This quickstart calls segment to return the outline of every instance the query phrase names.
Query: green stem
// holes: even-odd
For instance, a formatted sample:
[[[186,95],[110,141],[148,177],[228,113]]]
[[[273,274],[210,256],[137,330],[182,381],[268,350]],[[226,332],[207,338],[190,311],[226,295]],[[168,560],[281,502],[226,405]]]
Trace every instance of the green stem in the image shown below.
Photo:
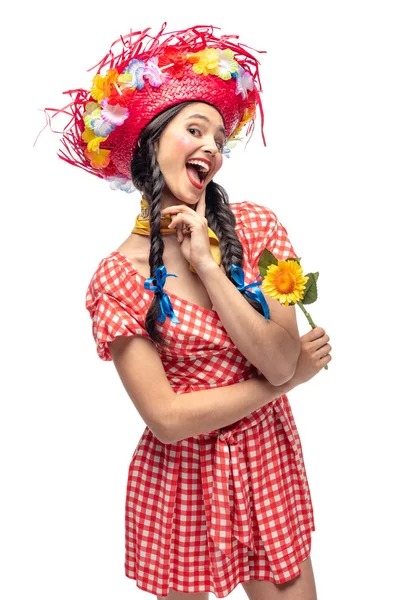
[[[305,315],[309,323],[312,328],[315,328],[316,326],[312,319],[310,314],[308,313],[303,304],[301,301],[298,301],[298,305],[301,309]]]
[[[308,322],[312,328],[315,328],[316,326],[311,317],[311,316],[304,307],[303,303],[300,301],[298,301],[298,305],[305,315],[308,321]],[[325,365],[323,369],[328,370],[328,365]]]

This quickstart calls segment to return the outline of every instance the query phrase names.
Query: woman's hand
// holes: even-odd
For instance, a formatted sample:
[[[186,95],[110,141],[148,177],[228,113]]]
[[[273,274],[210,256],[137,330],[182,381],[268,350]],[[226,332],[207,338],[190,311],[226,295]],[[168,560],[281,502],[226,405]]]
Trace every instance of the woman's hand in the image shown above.
[[[214,260],[211,253],[209,240],[207,219],[205,217],[205,190],[194,210],[186,205],[168,206],[161,211],[162,216],[170,213],[172,220],[168,228],[177,228],[177,238],[181,245],[181,250],[185,258],[197,271],[201,266],[205,266],[209,264],[214,264]]]
[[[323,328],[319,327],[315,327],[304,335],[300,337],[301,345],[301,349],[295,373],[289,382],[292,388],[309,380],[317,374],[324,366],[330,362],[332,358],[330,354],[332,346],[328,343],[330,339]]]

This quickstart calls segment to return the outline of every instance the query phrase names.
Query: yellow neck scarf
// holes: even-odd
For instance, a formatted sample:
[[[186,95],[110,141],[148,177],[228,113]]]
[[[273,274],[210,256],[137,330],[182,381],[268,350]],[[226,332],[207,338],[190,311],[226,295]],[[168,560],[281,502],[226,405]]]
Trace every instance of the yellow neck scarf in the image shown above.
[[[141,212],[136,218],[135,225],[131,232],[141,235],[150,235],[149,215],[149,205],[143,196],[141,199]],[[214,260],[219,266],[221,263],[221,256],[219,246],[219,240],[216,234],[208,227],[208,232],[210,244],[210,250]],[[166,215],[161,217],[161,234],[163,235],[176,234],[176,229],[167,229],[172,220],[170,216]],[[189,268],[194,274],[197,271],[189,263]]]

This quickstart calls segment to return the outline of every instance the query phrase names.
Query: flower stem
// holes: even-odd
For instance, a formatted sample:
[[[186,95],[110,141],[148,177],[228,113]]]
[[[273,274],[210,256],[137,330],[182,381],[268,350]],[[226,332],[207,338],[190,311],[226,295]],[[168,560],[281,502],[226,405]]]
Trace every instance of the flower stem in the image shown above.
[[[298,301],[298,305],[305,315],[308,321],[308,322],[312,328],[315,328],[316,326],[311,317],[311,316],[304,307],[303,303],[300,301]],[[325,365],[323,369],[328,370],[328,365]]]
[[[303,303],[300,301],[298,301],[298,304],[301,309],[305,315],[309,323],[312,328],[315,328],[316,326],[312,319],[310,314],[308,313],[304,307]]]

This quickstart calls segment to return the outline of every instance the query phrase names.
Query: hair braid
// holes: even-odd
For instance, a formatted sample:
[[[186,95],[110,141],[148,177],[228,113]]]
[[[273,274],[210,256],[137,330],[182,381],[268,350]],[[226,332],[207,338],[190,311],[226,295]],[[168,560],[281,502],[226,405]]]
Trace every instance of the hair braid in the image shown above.
[[[164,265],[163,256],[165,245],[161,233],[161,192],[166,184],[158,163],[154,146],[166,126],[182,108],[190,102],[185,102],[168,109],[154,118],[141,134],[134,157],[131,163],[131,173],[134,186],[141,191],[149,206],[150,242],[150,253],[149,257],[150,277],[155,277],[156,268]],[[146,330],[153,341],[159,344],[164,344],[165,340],[156,329],[160,306],[160,295],[156,292],[146,316],[145,325]]]
[[[150,253],[149,257],[150,273],[150,277],[155,277],[156,269],[163,264],[163,256],[165,244],[161,232],[161,193],[164,186],[164,179],[159,167],[155,154],[152,143],[148,140],[148,154],[151,158],[149,169],[149,176],[144,186],[143,194],[149,205],[150,243]],[[155,292],[154,297],[147,314],[145,323],[146,329],[150,336],[155,342],[162,343],[163,339],[156,329],[157,317],[159,313],[160,303],[160,294]]]
[[[209,227],[215,232],[218,237],[220,242],[221,262],[227,277],[234,283],[231,273],[231,266],[236,265],[242,268],[243,264],[243,248],[241,243],[235,230],[236,222],[235,216],[229,206],[228,194],[223,187],[211,180],[207,187],[206,194],[206,217]],[[263,315],[263,310],[261,305],[258,301],[251,298],[242,291],[242,295],[256,311]]]

